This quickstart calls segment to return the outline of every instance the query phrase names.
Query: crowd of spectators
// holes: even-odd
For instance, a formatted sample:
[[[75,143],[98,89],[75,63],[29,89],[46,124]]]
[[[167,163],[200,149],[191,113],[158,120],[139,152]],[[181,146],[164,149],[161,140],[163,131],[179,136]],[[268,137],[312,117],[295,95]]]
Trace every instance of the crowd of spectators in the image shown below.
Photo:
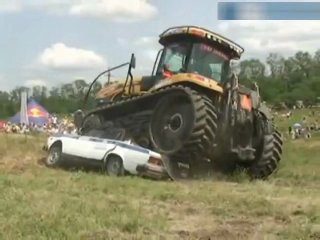
[[[19,123],[17,124],[9,122],[6,123],[3,129],[4,132],[10,134],[16,134],[43,133],[48,134],[48,135],[57,133],[70,134],[74,134],[76,133],[76,129],[72,121],[68,118],[67,117],[60,119],[56,116],[54,115],[49,118],[47,123],[40,125],[42,124],[30,123],[31,124]]]

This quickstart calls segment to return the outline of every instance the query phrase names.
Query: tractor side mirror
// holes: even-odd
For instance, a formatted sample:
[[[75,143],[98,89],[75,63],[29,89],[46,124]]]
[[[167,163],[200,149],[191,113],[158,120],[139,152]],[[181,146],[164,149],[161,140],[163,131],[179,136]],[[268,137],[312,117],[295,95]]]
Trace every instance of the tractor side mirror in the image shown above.
[[[133,69],[135,69],[136,65],[136,58],[134,54],[132,54],[131,57],[130,64]]]

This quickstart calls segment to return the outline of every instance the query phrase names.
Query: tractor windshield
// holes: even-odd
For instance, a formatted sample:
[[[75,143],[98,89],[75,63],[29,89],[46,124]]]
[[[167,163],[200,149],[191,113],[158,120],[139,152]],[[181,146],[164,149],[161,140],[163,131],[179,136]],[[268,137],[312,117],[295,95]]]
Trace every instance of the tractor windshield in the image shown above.
[[[173,73],[183,72],[186,71],[186,61],[188,53],[190,48],[190,44],[186,43],[175,43],[166,47],[163,54],[162,59],[161,69],[159,70],[163,70],[163,68],[172,72]]]
[[[183,72],[196,73],[215,80],[219,82],[223,80],[224,74],[228,68],[229,64],[229,57],[222,52],[204,43],[197,43],[182,42],[171,44],[165,47],[163,54],[161,58],[159,66],[158,73],[168,71],[172,74]]]
[[[222,77],[224,74],[225,70],[229,64],[229,60],[228,56],[208,45],[201,43],[197,43],[193,45],[189,62],[188,71],[189,72],[197,73],[220,82]]]

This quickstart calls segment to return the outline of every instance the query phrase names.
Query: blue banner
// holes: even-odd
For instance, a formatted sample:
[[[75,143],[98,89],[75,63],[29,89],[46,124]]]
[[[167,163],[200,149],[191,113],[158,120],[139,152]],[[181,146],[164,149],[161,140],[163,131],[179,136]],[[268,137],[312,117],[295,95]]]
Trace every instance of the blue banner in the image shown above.
[[[320,20],[320,2],[218,2],[218,20]]]

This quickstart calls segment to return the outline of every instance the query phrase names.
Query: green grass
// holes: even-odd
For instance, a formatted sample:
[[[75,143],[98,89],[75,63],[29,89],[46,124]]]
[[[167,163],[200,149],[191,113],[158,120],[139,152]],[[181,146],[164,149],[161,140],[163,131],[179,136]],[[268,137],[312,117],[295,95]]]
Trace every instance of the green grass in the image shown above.
[[[288,111],[282,111],[277,115],[275,115],[275,119],[277,123],[277,125],[281,131],[287,132],[289,126],[291,125],[291,126],[295,123],[302,123],[303,116],[304,118],[305,116],[307,120],[307,124],[309,124],[313,123],[316,119],[320,120],[320,112],[319,110],[311,109],[295,109],[293,113],[291,118],[288,119],[281,116],[281,114],[283,114],[287,112]],[[314,117],[311,113],[311,111],[315,111],[315,115]]]
[[[320,239],[320,159],[319,155],[320,137],[309,140],[285,141],[284,153],[280,168],[268,181],[250,181],[243,175],[230,177],[218,175],[209,180],[176,182],[164,181],[155,181],[134,177],[112,178],[100,173],[48,169],[40,163],[45,154],[40,149],[44,141],[44,137],[32,137],[0,135],[0,239],[209,239],[280,239]]]

